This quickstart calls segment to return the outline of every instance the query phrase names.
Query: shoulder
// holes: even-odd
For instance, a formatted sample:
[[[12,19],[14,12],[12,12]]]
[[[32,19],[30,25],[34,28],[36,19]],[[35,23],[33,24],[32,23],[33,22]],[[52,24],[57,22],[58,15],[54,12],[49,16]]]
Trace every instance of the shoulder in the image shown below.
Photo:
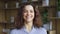
[[[38,29],[42,31],[47,31],[45,28],[41,27]]]
[[[45,34],[47,34],[47,30],[45,28],[41,27],[37,29],[40,33]]]
[[[38,30],[47,31],[45,28],[41,27],[39,28],[35,28]]]
[[[12,31],[17,31],[17,29],[13,29],[10,31],[14,32]]]
[[[12,29],[10,32],[10,34],[14,34],[19,32],[21,30],[19,29]]]

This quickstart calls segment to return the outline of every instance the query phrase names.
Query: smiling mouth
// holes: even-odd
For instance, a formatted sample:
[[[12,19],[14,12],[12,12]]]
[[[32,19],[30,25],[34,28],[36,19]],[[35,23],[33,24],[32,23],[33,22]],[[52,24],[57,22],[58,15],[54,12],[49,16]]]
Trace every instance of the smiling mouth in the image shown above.
[[[26,16],[26,18],[31,18],[31,16]]]

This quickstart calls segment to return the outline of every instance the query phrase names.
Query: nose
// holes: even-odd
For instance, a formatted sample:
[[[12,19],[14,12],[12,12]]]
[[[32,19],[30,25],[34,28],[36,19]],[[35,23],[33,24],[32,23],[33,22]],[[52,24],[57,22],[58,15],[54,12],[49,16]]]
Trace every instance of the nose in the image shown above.
[[[27,15],[30,15],[30,12],[28,10]]]

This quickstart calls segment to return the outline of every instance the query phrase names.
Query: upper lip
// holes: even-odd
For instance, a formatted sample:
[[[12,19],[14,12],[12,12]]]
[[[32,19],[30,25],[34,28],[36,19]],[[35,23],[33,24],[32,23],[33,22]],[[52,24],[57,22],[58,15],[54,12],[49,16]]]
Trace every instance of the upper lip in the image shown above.
[[[27,18],[30,18],[32,16],[27,16]]]

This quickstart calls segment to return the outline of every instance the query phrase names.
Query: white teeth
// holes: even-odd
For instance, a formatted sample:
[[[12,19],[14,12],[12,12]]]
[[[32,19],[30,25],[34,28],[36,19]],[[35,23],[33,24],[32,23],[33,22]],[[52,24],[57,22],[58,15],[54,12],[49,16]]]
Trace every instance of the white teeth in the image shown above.
[[[27,16],[27,18],[30,18],[30,16]]]

